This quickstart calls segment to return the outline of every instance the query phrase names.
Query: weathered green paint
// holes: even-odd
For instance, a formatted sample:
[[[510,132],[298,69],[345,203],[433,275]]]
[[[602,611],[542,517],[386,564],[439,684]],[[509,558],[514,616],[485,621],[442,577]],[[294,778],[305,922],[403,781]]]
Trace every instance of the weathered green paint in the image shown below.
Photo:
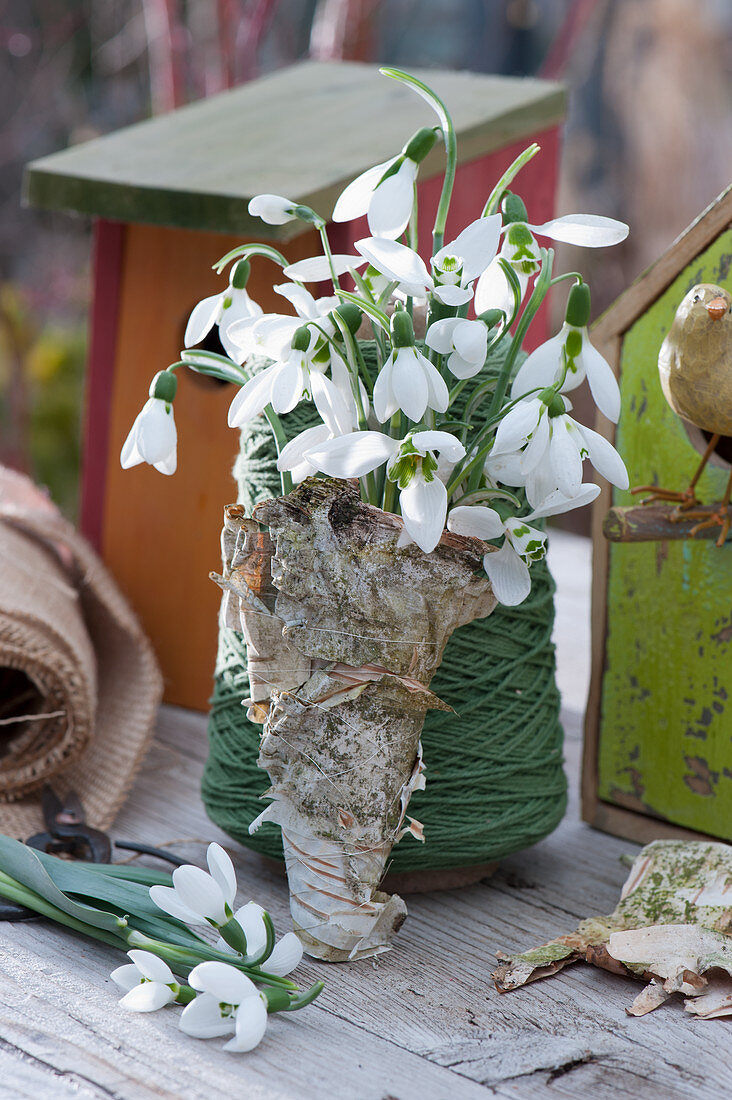
[[[213,97],[32,162],[25,171],[24,198],[29,205],[118,220],[287,239],[307,228],[301,221],[273,227],[248,214],[248,199],[259,193],[283,194],[328,216],[345,184],[370,166],[395,155],[411,132],[432,122],[429,110],[413,91],[380,75],[375,64],[307,61]],[[467,162],[560,123],[564,116],[566,96],[563,86],[551,81],[430,70],[414,74],[427,81],[448,104],[456,126],[460,163]],[[427,157],[419,174],[423,180],[442,171],[445,151],[438,146]]]
[[[602,799],[713,835],[732,840],[732,541],[720,550],[707,540],[609,545],[606,664],[603,682],[599,752],[599,794]],[[658,352],[681,299],[694,284],[708,281],[729,287],[732,262],[732,230],[727,230],[685,270],[624,336],[621,364],[622,411],[616,443],[628,466],[631,486],[655,481],[663,487],[685,489],[700,458],[681,420],[671,411],[662,394],[657,371]],[[697,492],[705,504],[721,499],[729,473],[728,467],[708,465]],[[614,505],[637,503],[628,493],[615,492]]]

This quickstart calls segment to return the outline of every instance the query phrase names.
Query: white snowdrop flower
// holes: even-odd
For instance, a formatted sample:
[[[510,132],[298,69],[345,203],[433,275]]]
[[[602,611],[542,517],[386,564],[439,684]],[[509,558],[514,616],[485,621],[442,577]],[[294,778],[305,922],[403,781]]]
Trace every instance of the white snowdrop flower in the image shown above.
[[[289,413],[306,395],[311,396],[322,417],[336,415],[332,410],[337,407],[341,410],[337,415],[343,417],[347,416],[344,399],[332,381],[324,376],[323,367],[312,362],[319,338],[318,332],[301,325],[296,330],[286,355],[255,374],[243,385],[235,396],[229,408],[228,423],[230,427],[240,427],[261,413],[270,404],[277,414]]]
[[[297,218],[295,211],[298,207],[297,203],[282,196],[271,194],[261,194],[252,198],[248,205],[248,210],[251,215],[259,217],[268,224],[275,225],[281,225]]]
[[[435,131],[429,127],[417,132],[404,147],[399,155],[364,172],[347,186],[337,201],[332,217],[333,222],[345,222],[367,215],[370,231],[374,237],[397,238],[405,231],[411,217],[414,198],[414,189],[420,163],[433,147],[436,139]]]
[[[236,362],[239,350],[228,335],[228,328],[235,322],[258,318],[264,314],[262,308],[249,297],[246,288],[250,272],[250,263],[246,260],[241,260],[231,268],[228,288],[218,294],[205,298],[194,307],[187,324],[184,337],[184,347],[189,348],[200,343],[209,332],[214,325],[218,325],[220,339],[227,355]]]
[[[375,415],[381,423],[389,420],[399,408],[414,422],[419,422],[428,407],[439,413],[445,413],[449,403],[449,393],[446,383],[436,368],[415,346],[414,333],[411,319],[406,311],[400,310],[393,315],[391,322],[393,350],[384,363],[375,383],[372,396]]]
[[[591,344],[587,327],[590,313],[590,298],[588,285],[580,282],[570,290],[565,321],[560,332],[532,351],[520,368],[514,380],[511,391],[512,397],[520,397],[533,390],[542,390],[557,382],[564,376],[560,392],[568,392],[579,386],[586,377],[594,400],[601,412],[613,422],[617,422],[620,411],[620,394],[618,384],[611,367],[603,357]]]
[[[445,484],[438,475],[438,455],[453,464],[465,456],[465,448],[455,436],[444,431],[429,430],[411,433],[401,440],[396,440],[380,432],[360,431],[323,443],[309,452],[307,458],[319,470],[333,477],[361,477],[388,461],[387,476],[400,487],[399,501],[406,531],[413,541],[426,553],[430,553],[438,543],[444,529],[448,498]]]
[[[373,395],[374,412],[379,422],[386,422],[399,408],[413,421],[419,423],[428,407],[439,413],[445,413],[449,403],[449,390],[435,366],[413,345],[395,348],[386,360],[374,386]]]
[[[263,970],[272,975],[285,977],[297,967],[302,959],[303,949],[301,942],[294,932],[285,934],[275,945],[270,955],[261,965]],[[265,948],[267,940],[267,932],[263,919],[264,910],[256,903],[251,901],[235,912],[235,918],[245,934],[247,943],[247,954],[252,955],[259,955]],[[217,950],[235,955],[234,949],[221,936],[215,945]]]
[[[335,295],[316,299],[304,288],[291,282],[272,287],[275,292],[286,299],[295,309],[295,316],[275,313],[270,313],[233,322],[227,330],[228,337],[239,351],[238,359],[243,362],[251,356],[257,355],[279,361],[286,354],[295,332],[305,322],[314,321],[331,337],[334,331],[333,324],[327,315],[341,303]]]
[[[499,214],[478,219],[467,226],[455,240],[438,251],[431,259],[431,274],[417,252],[393,240],[375,237],[366,238],[356,242],[356,249],[368,260],[370,264],[390,280],[398,282],[400,291],[405,295],[425,300],[430,294],[443,304],[451,306],[464,305],[472,299],[472,283],[487,267],[495,255],[500,236],[501,220]]]
[[[560,395],[548,396],[548,405],[541,397],[521,399],[505,416],[499,425],[491,452],[491,458],[521,452],[520,469],[524,478],[540,471],[542,484],[541,499],[557,488],[568,498],[576,497],[581,487],[583,462],[586,457],[601,475],[621,489],[627,489],[629,484],[628,474],[622,459],[612,445],[596,432],[577,423],[565,411],[570,404]]]
[[[277,942],[270,956],[263,965],[266,972],[275,976],[285,977],[297,968],[303,958],[303,946],[297,935],[293,932],[288,932]]]
[[[484,568],[491,581],[497,600],[508,606],[514,606],[522,602],[530,593],[529,563],[544,556],[546,536],[541,532],[529,526],[524,520],[510,519],[504,521],[493,508],[479,506],[459,506],[451,510],[447,520],[448,529],[457,534],[478,537],[487,542],[503,536],[504,540],[500,550],[487,553],[484,557]]]
[[[427,346],[440,354],[448,356],[447,367],[455,377],[462,379],[475,376],[484,366],[487,352],[488,332],[486,325],[481,320],[470,320],[459,318],[446,318],[433,323],[426,333],[425,342]]]
[[[120,461],[122,468],[127,469],[143,462],[150,464],[162,474],[173,475],[177,467],[177,433],[173,410],[173,401],[177,387],[177,381],[172,371],[160,371],[150,385],[150,397],[136,418],[121,450]]]
[[[267,930],[263,919],[264,909],[255,902],[250,901],[236,911],[234,917],[244,933],[246,938],[248,955],[257,955],[264,949],[267,939]],[[236,950],[226,942],[223,937],[219,937],[215,945],[216,950],[236,955]]]
[[[232,909],[237,889],[236,876],[230,857],[218,843],[211,843],[207,851],[208,873],[193,865],[184,865],[176,868],[172,874],[173,887],[155,885],[150,888],[150,897],[160,909],[187,924],[209,924],[217,927],[227,924],[232,918]]]
[[[138,1012],[148,1012],[157,1010],[174,1001],[180,992],[180,986],[167,964],[157,956],[145,950],[131,950],[126,953],[133,962],[118,967],[111,973],[110,977],[124,993],[120,1003],[126,1009]]]
[[[532,563],[545,557],[546,534],[529,525],[531,521],[565,512],[585,505],[595,498],[600,491],[598,485],[582,485],[575,497],[570,499],[557,490],[545,500],[543,506],[533,510],[525,517],[502,519],[497,511],[484,505],[458,506],[450,511],[447,523],[448,530],[458,534],[478,537],[487,542],[503,537],[503,542],[499,550],[487,553],[484,558],[484,567],[499,602],[507,606],[515,606],[523,602],[529,594],[531,586],[529,568]]]
[[[279,471],[289,471],[294,484],[298,484],[307,477],[316,473],[318,469],[306,458],[306,453],[326,441],[357,430],[358,414],[351,390],[348,369],[342,359],[336,355],[331,354],[331,372],[333,384],[318,393],[317,408],[324,422],[304,430],[287,443],[278,456],[277,467]],[[366,417],[369,409],[368,395],[359,379],[362,404]]]
[[[365,264],[365,258],[359,255],[343,254],[332,254],[330,259],[324,255],[303,259],[285,267],[283,272],[288,278],[298,282],[320,282],[331,280],[334,272],[336,276],[345,275],[350,269],[357,269]]]
[[[474,307],[479,314],[490,308],[501,308],[509,315],[513,309],[513,293],[498,260],[503,259],[510,264],[519,281],[522,299],[530,277],[538,272],[541,264],[541,255],[536,236],[544,236],[557,241],[588,247],[608,247],[619,243],[627,237],[629,228],[626,224],[611,218],[585,214],[567,215],[539,224],[528,223],[528,216],[522,200],[517,195],[509,195],[503,206],[505,220],[503,243],[497,257],[481,276],[476,287]]]
[[[266,999],[249,978],[236,968],[222,962],[208,961],[198,965],[190,972],[189,983],[200,994],[185,1007],[180,1019],[180,1029],[190,1036],[205,1039],[234,1033],[234,1038],[224,1045],[225,1050],[244,1052],[255,1048],[265,1033],[267,1022],[267,1008]]]

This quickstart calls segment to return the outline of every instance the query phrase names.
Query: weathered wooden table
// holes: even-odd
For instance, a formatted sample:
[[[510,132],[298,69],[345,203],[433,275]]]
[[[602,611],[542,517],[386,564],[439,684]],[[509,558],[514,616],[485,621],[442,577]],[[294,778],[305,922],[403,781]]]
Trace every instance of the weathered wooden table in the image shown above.
[[[479,1100],[486,1097],[635,1098],[714,1100],[730,1092],[731,1021],[690,1019],[676,999],[642,1020],[624,1014],[639,986],[579,964],[546,981],[501,996],[489,979],[496,949],[524,949],[573,928],[584,915],[611,912],[626,874],[618,858],[634,846],[594,831],[580,822],[577,801],[581,714],[588,673],[589,546],[581,539],[563,535],[554,537],[551,562],[559,582],[558,613],[559,678],[565,704],[567,763],[573,797],[564,824],[544,842],[503,862],[493,878],[463,890],[409,897],[410,916],[391,953],[377,960],[337,966],[304,962],[302,984],[323,977],[327,986],[317,1003],[292,1017],[275,1016],[260,1047],[248,1055],[224,1055],[220,1040],[196,1041],[178,1032],[175,1009],[144,1016],[123,1012],[108,973],[123,960],[119,954],[38,921],[0,925],[0,1098],[177,1098],[197,1100],[231,1096],[248,1100]],[[211,838],[225,843],[236,859],[243,899],[253,897],[270,910],[280,931],[289,924],[285,880],[263,867],[257,856],[238,848],[206,819],[197,791],[205,753],[205,721],[200,715],[168,708],[161,713],[157,738],[145,768],[113,834],[165,845],[198,862]]]

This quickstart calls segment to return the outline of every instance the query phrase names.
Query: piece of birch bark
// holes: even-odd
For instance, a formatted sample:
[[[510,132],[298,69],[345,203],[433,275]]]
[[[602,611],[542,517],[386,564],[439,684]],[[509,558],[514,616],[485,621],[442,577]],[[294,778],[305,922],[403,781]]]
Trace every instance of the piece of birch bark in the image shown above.
[[[250,828],[270,820],[281,827],[294,925],[309,954],[335,962],[383,952],[407,915],[403,901],[378,890],[392,846],[407,832],[422,840],[422,825],[406,815],[412,793],[424,786],[420,736],[427,708],[451,710],[428,689],[453,629],[493,610],[496,602],[481,563],[487,547],[479,540],[446,533],[433,553],[427,556],[416,545],[397,546],[403,523],[398,517],[361,502],[356,487],[343,481],[309,479],[290,495],[257,505],[251,520],[237,506],[227,509],[223,541],[225,566],[219,582],[225,590],[225,621],[243,630],[248,646],[253,708],[264,723],[258,763],[271,778],[270,804]]]
[[[638,853],[622,891],[620,902],[612,914],[583,921],[575,932],[560,936],[545,945],[514,956],[498,955],[501,964],[492,976],[500,993],[552,974],[581,958],[598,967],[649,983],[628,1009],[630,1015],[646,1015],[676,993],[686,997],[686,1011],[706,1019],[732,1012],[732,847],[718,842],[655,841]]]

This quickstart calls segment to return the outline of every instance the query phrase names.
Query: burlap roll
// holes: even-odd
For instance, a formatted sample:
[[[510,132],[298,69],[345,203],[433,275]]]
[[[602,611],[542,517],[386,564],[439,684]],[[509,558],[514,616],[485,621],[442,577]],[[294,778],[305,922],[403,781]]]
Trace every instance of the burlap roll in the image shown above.
[[[152,649],[122,594],[91,548],[27,480],[4,469],[0,473],[0,831],[23,837],[43,826],[39,803],[40,788],[50,780],[59,790],[74,789],[81,798],[91,825],[107,829],[120,807],[148,747],[161,694],[161,679]]]

